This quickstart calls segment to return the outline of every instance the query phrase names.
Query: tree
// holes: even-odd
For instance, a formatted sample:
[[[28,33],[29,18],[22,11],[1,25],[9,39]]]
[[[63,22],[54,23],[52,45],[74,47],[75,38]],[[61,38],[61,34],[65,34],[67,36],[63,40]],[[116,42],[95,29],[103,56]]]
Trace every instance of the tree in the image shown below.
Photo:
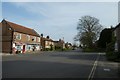
[[[94,17],[88,16],[83,16],[83,18],[82,16],[80,20],[79,18],[78,26],[77,27],[78,33],[75,37],[74,40],[76,41],[80,41],[80,43],[86,47],[87,47],[91,48],[94,42],[97,40],[102,29],[102,25],[100,24],[98,19]]]

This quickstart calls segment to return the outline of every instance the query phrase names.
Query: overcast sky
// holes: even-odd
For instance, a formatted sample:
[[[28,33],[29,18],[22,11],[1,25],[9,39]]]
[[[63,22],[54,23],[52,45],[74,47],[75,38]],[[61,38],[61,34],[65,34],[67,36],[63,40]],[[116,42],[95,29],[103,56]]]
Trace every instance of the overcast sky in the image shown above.
[[[15,2],[6,2],[8,3],[3,2],[2,5],[2,17],[9,21],[14,22],[21,25],[31,28],[35,29],[39,34],[43,33],[44,37],[45,36],[49,35],[53,40],[57,40],[64,37],[65,42],[69,42],[73,43],[73,39],[76,34],[77,34],[77,30],[76,30],[78,19],[79,19],[83,16],[88,15],[95,17],[99,19],[101,24],[105,27],[109,27],[112,25],[114,26],[118,24],[118,3],[116,2]]]

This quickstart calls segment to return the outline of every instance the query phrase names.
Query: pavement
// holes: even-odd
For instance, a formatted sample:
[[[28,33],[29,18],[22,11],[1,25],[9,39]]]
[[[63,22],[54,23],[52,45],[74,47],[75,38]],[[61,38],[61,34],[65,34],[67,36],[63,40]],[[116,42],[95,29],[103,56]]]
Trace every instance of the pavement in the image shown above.
[[[93,71],[95,71],[94,72],[93,79],[94,78],[98,79],[99,78],[110,78],[110,79],[114,78],[118,79],[119,78],[118,71],[118,63],[114,62],[108,62],[105,57],[103,52],[102,54],[101,52],[100,57],[99,54],[100,53],[88,53],[82,52],[78,50],[73,50],[75,51],[70,51],[52,52],[54,51],[43,52],[32,54],[21,54],[10,56],[3,56],[2,59],[2,77],[5,78],[83,78],[87,80],[92,80],[90,79],[89,79],[90,73],[93,73]],[[96,68],[94,68],[95,66],[94,65],[96,61],[97,59],[96,67]],[[99,59],[98,60],[97,58],[99,55]]]
[[[120,63],[116,62],[112,62],[107,60],[105,56],[105,54],[101,54],[97,64],[97,67],[95,73],[94,78],[98,78],[96,79],[100,78],[98,79],[103,78],[111,80],[116,80],[120,79],[118,68],[120,67],[119,65]]]

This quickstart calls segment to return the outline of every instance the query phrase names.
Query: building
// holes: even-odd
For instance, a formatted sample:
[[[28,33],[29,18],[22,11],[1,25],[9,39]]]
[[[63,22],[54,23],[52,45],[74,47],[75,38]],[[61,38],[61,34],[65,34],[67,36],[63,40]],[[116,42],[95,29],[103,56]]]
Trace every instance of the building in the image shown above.
[[[2,51],[2,23],[0,21],[0,54]]]
[[[1,23],[2,23],[2,34],[0,34],[1,37],[2,35],[2,41],[1,39],[2,47],[2,53],[24,53],[37,50],[40,50],[40,35],[33,29],[28,28],[17,24],[12,22],[6,21],[8,20],[3,19]]]
[[[65,44],[64,40],[59,39],[59,41],[54,41],[55,50],[60,49],[65,49]]]
[[[54,50],[54,43],[52,39],[50,39],[46,38],[45,41],[45,50]]]
[[[99,41],[98,39],[97,45],[98,47],[104,49],[102,50],[106,50],[108,44],[112,42],[112,36],[114,29],[115,28],[110,27],[112,28],[106,28],[101,31]]]
[[[54,44],[53,40],[49,38],[49,36],[46,37],[46,38],[42,36],[41,37],[41,47],[43,51],[54,50]]]
[[[115,50],[116,52],[120,52],[120,22],[115,28],[114,32],[116,39],[115,46]]]
[[[43,51],[56,50],[61,49],[59,50],[65,49],[65,44],[63,40],[59,39],[59,41],[55,41],[49,38],[49,36],[45,37],[47,38],[43,37],[43,35],[41,35],[41,47]]]
[[[72,49],[72,44],[67,42],[66,44],[65,42],[65,48],[68,49]]]

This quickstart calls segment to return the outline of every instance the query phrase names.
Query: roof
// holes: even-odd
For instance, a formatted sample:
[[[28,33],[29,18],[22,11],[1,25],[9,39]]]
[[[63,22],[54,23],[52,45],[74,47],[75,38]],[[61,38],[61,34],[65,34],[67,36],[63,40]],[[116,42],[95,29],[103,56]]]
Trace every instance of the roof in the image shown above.
[[[47,41],[54,41],[52,39],[46,38],[45,37],[41,37],[42,40]]]
[[[15,24],[17,23],[10,22],[6,20],[2,20],[4,21],[9,25],[10,25],[11,28],[16,32],[18,32],[31,35],[35,36],[39,36],[37,37],[41,36],[33,29],[25,27],[21,25]]]
[[[58,43],[60,41],[54,41],[52,42]]]
[[[115,29],[119,27],[120,27],[120,22],[115,28]]]
[[[45,38],[45,41],[54,41],[51,39]]]

